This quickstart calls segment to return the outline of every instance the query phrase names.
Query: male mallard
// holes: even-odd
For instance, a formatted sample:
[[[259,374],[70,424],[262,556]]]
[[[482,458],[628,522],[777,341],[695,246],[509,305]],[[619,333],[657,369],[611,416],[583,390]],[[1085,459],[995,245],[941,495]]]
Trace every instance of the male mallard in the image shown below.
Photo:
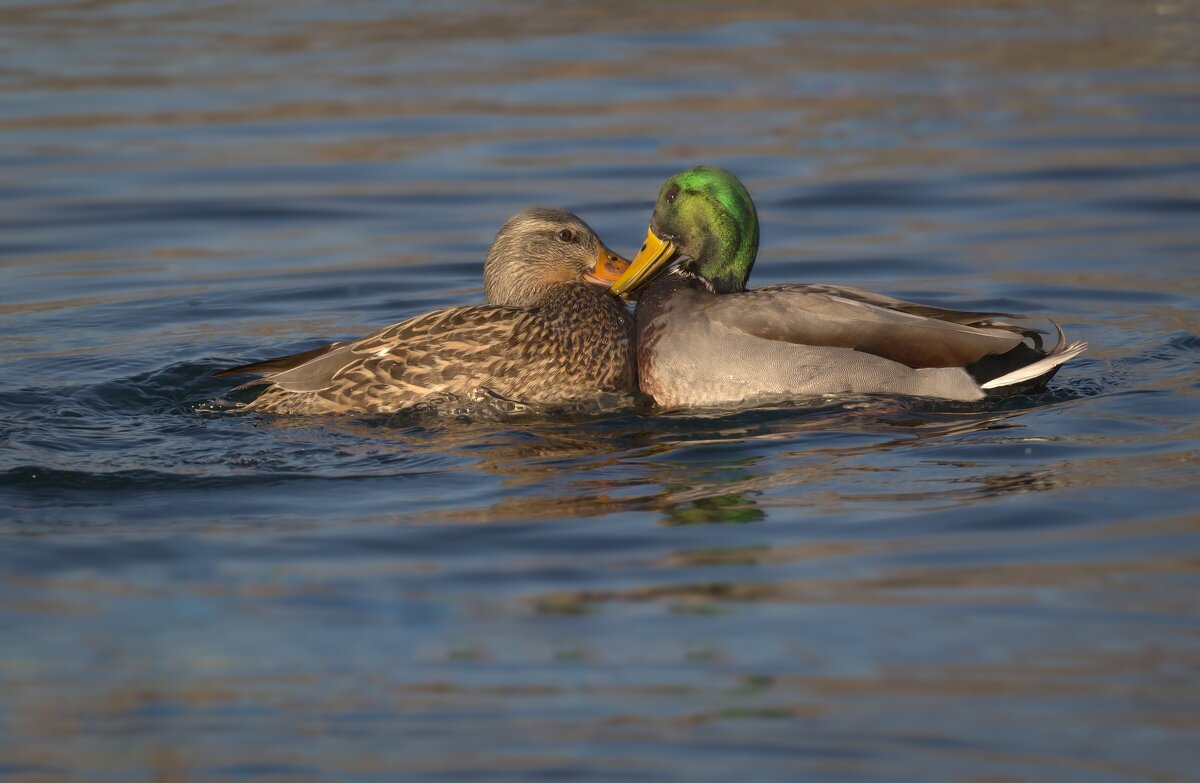
[[[1026,390],[1045,383],[1062,364],[1085,350],[1086,342],[1067,343],[1060,328],[1055,348],[1043,351],[1039,332],[993,319],[1018,317],[998,313],[964,312],[915,304],[849,287],[822,285],[775,285],[747,292],[746,281],[756,258],[759,230],[755,207],[744,185],[728,171],[702,166],[671,176],[660,189],[644,246],[610,291],[619,295],[642,288],[636,312],[638,369],[642,390],[663,406],[700,406],[827,394],[898,394],[966,401],[980,400],[991,390]]]
[[[396,324],[354,342],[336,343],[298,354],[231,368],[216,375],[263,373],[264,377],[247,385],[265,385],[266,389],[244,408],[277,413],[390,412],[405,409],[433,395],[459,397],[481,390],[526,403],[557,403],[590,399],[603,392],[636,392],[632,318],[622,303],[604,290],[627,268],[628,262],[607,248],[585,222],[563,209],[528,209],[507,221],[494,239],[484,265],[485,292],[490,304],[440,309]]]

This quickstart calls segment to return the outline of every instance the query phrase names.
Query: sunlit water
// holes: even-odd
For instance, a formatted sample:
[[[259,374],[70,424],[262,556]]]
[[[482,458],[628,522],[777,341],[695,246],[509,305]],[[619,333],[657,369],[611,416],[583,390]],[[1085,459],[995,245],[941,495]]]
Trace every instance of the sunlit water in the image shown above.
[[[1200,302],[1200,6],[1193,2],[975,3],[721,4],[489,4],[37,2],[0,5],[0,781],[242,781],[541,780],[1186,781],[1200,764],[1199,514]],[[752,283],[841,282],[935,304],[1051,316],[1093,347],[1040,395],[974,406],[879,398],[706,414],[625,410],[564,415],[293,419],[212,412],[233,386],[212,370],[355,335],[436,307],[481,301],[482,254],[505,217],[535,203],[575,209],[619,251],[635,251],[662,178],[700,161],[727,166],[747,181],[763,217],[763,250]]]

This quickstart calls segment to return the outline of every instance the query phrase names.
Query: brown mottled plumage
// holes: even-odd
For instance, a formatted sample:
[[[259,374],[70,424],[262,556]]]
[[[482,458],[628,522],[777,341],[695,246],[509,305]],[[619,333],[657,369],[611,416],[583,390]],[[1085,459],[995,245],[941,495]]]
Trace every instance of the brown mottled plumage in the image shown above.
[[[221,371],[218,375],[260,372],[266,376],[248,385],[265,384],[263,393],[243,408],[259,411],[294,414],[394,412],[436,396],[462,397],[483,390],[519,402],[545,404],[587,400],[605,392],[637,392],[631,318],[624,305],[604,290],[629,263],[607,249],[586,223],[570,213],[554,209],[531,209],[512,217],[497,234],[485,263],[485,290],[490,304],[440,309],[396,324],[361,339]]]

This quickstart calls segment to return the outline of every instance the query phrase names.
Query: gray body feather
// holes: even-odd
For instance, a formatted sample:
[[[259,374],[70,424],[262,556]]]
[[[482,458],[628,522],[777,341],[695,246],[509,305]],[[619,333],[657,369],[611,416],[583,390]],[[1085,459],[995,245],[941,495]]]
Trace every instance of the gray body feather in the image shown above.
[[[742,293],[717,295],[684,278],[667,273],[652,283],[643,294],[638,311],[638,351],[641,388],[663,406],[706,406],[828,394],[898,394],[974,402],[986,396],[985,388],[966,368],[987,357],[1041,344],[1036,332],[997,320],[1005,314],[956,311],[914,304],[846,287],[796,285],[774,286]],[[1062,345],[1062,340],[1053,352],[1034,355],[1041,363],[1035,376],[1014,374],[1021,382],[1049,372],[1084,349],[1083,344]]]

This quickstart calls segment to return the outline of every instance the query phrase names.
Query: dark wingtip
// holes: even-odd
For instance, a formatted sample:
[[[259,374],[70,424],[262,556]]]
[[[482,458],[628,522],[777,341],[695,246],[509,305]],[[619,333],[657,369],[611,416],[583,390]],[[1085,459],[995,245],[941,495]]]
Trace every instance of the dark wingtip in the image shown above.
[[[329,352],[344,343],[332,343],[298,353],[264,360],[215,371],[211,377],[223,377],[257,373],[264,374],[279,372],[293,368]]]
[[[246,368],[253,366],[251,365],[243,365],[230,368],[223,369],[212,372],[210,377],[218,378],[246,374],[253,371]]]

